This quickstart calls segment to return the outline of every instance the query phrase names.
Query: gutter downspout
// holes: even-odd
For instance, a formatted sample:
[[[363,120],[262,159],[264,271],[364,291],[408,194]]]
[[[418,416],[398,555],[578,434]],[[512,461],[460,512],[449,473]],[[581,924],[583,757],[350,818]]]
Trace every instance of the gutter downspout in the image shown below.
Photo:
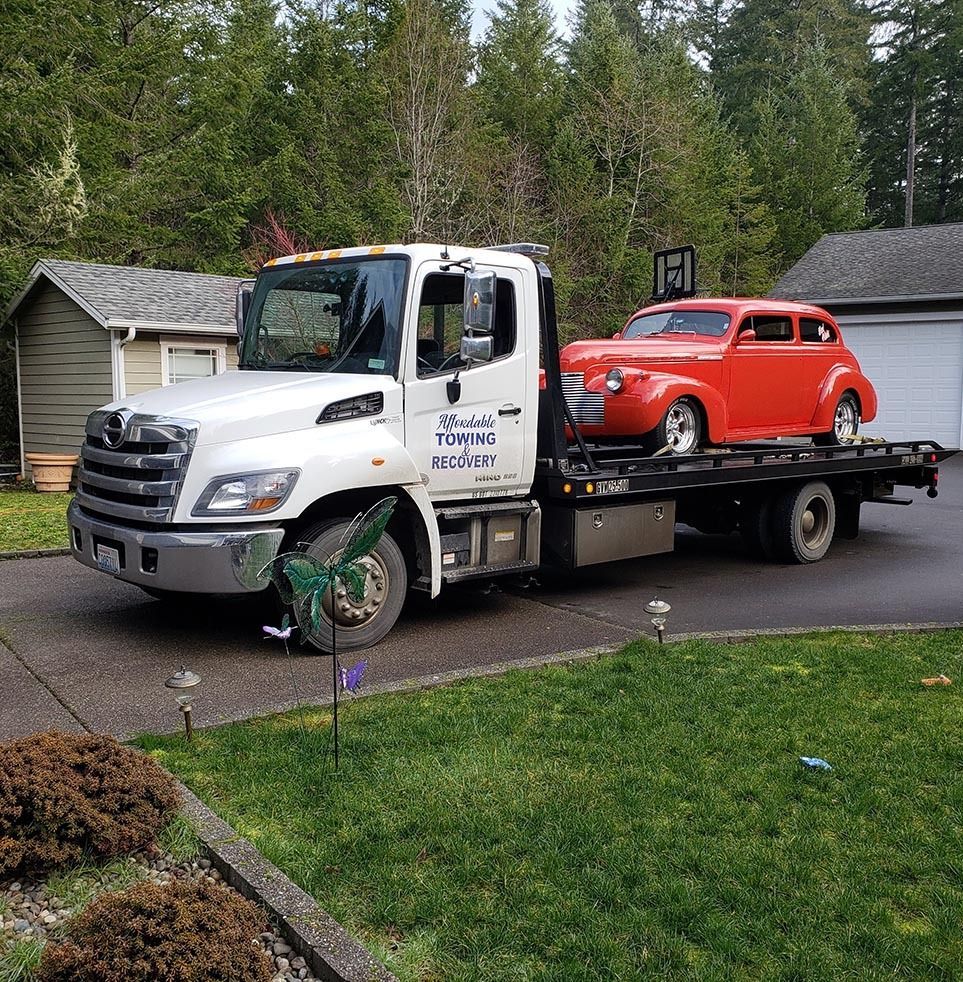
[[[123,349],[136,338],[136,328],[129,327],[125,336],[121,337],[119,331],[110,330],[114,398],[115,402],[126,397],[126,375],[124,355]]]
[[[20,473],[23,479],[26,480],[26,469],[24,435],[22,386],[19,343],[19,325],[18,320],[14,318],[14,346],[17,393],[17,404],[20,445]]]

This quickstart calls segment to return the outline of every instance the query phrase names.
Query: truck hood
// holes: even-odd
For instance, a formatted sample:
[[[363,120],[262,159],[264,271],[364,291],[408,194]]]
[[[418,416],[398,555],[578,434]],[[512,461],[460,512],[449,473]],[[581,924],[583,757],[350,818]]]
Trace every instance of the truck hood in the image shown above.
[[[391,376],[373,375],[243,371],[233,371],[216,376],[151,390],[112,403],[107,409],[128,409],[142,414],[192,420],[200,424],[197,445],[207,445],[280,433],[314,427],[319,413],[332,402],[379,391],[386,394],[401,388]],[[386,412],[390,402],[386,397]]]
[[[653,338],[629,341],[610,339],[579,341],[566,346],[560,353],[561,371],[566,372],[582,372],[597,365],[629,366],[664,372],[672,373],[673,366],[708,361],[720,361],[725,345],[723,339],[694,337],[690,335],[679,335],[673,340]]]

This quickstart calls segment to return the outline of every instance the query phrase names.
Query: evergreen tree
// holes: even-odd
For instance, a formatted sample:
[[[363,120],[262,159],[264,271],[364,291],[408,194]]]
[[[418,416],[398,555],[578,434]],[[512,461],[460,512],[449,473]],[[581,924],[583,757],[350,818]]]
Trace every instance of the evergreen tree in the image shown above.
[[[477,86],[482,105],[490,118],[499,124],[503,133],[522,144],[541,149],[549,146],[560,108],[562,74],[559,62],[560,46],[552,12],[546,0],[497,0],[497,7],[479,50]]]
[[[865,183],[860,161],[856,118],[847,103],[844,87],[832,74],[825,50],[817,46],[801,54],[799,67],[780,89],[756,105],[757,130],[750,144],[756,179],[760,182],[777,228],[777,242],[782,268],[787,268],[825,233],[858,228],[865,222]]]

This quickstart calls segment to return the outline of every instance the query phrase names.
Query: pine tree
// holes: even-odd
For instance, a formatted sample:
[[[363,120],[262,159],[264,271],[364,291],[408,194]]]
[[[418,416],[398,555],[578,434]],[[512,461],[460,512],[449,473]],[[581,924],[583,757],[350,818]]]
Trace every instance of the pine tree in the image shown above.
[[[825,233],[858,228],[865,222],[865,179],[860,160],[856,118],[848,105],[843,85],[833,76],[825,50],[816,46],[801,54],[798,70],[770,97],[756,104],[757,129],[750,150],[755,177],[760,183],[776,224],[781,268],[787,268]]]
[[[559,62],[560,46],[552,12],[546,0],[497,0],[497,7],[479,50],[477,86],[482,105],[490,118],[499,124],[504,135],[524,145],[543,150],[550,143],[560,108],[562,74]]]

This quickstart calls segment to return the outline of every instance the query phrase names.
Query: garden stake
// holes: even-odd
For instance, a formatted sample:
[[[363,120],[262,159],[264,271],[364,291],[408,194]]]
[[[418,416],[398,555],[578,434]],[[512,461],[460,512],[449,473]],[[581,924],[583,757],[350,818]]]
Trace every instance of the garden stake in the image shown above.
[[[330,589],[331,593],[332,652],[333,711],[333,738],[335,771],[339,769],[339,740],[338,717],[338,697],[339,679],[336,640],[336,609],[335,604],[336,600],[335,593],[336,576],[332,576]]]

